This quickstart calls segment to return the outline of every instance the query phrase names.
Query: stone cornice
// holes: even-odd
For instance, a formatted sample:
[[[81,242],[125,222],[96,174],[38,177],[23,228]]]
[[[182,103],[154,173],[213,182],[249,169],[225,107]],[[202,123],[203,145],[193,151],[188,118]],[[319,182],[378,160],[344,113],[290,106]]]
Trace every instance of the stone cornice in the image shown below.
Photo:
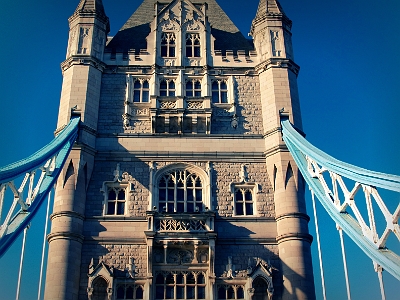
[[[65,61],[61,63],[61,68],[63,73],[71,67],[75,65],[80,65],[91,66],[97,69],[102,72],[106,69],[106,64],[98,59],[92,56],[84,55],[73,55],[65,60]]]
[[[276,237],[276,240],[278,244],[289,241],[294,240],[300,240],[305,241],[311,244],[313,240],[313,238],[310,234],[306,233],[302,233],[297,232],[293,233],[289,233],[281,235]]]
[[[85,218],[84,215],[78,213],[73,211],[60,211],[58,212],[54,212],[54,213],[50,215],[50,219],[53,220],[58,217],[65,217],[76,218],[82,220],[86,219]]]
[[[255,67],[256,72],[259,74],[269,69],[274,68],[286,68],[290,70],[297,76],[299,72],[300,68],[295,62],[290,59],[284,58],[271,58],[259,64]]]
[[[82,244],[84,240],[84,236],[83,235],[70,232],[53,232],[55,233],[50,233],[47,237],[48,242],[51,243],[51,242],[56,240],[61,239],[73,240],[78,242]]]
[[[286,218],[300,218],[306,220],[308,222],[310,221],[310,217],[307,214],[299,212],[295,212],[291,213],[288,213],[282,214],[276,217],[276,221],[279,221]]]
[[[288,148],[287,148],[286,144],[279,144],[279,145],[272,147],[268,149],[264,152],[264,156],[267,157],[268,157],[280,152],[289,152]]]

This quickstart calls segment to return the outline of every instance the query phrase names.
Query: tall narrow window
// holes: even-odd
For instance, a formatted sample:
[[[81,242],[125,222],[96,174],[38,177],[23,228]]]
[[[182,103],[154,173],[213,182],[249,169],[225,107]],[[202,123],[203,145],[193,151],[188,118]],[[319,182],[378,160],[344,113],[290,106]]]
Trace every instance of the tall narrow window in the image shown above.
[[[189,97],[201,97],[201,84],[199,80],[188,80],[186,84],[186,96]]]
[[[132,299],[136,300],[139,299],[143,299],[143,287],[141,286],[137,286],[133,284],[122,284],[117,286],[117,295],[116,299],[119,300]]]
[[[159,87],[160,95],[161,96],[167,96],[171,97],[175,96],[175,82],[172,80],[162,80],[160,83],[160,89]]]
[[[200,57],[200,35],[197,33],[188,33],[186,36],[186,57]]]
[[[142,80],[136,79],[134,82],[133,86],[134,88],[133,98],[134,102],[149,102],[149,84],[148,80]]]
[[[233,286],[227,285],[223,285],[225,286],[219,286],[218,291],[218,300],[233,299],[238,299],[236,300],[243,299],[244,299],[244,290],[243,286],[239,286],[235,285]]]
[[[109,188],[107,194],[106,211],[106,215],[125,215],[125,197],[126,197],[124,188]]]
[[[253,215],[253,193],[251,189],[240,188],[236,188],[238,189],[235,189],[235,214],[239,216],[244,215]]]
[[[158,186],[159,190],[159,197],[158,199],[159,211],[170,212],[195,212],[203,210],[203,184],[199,176],[186,170],[175,170],[162,176],[159,180]]]
[[[161,41],[161,56],[164,57],[175,57],[175,51],[176,45],[175,40],[176,42],[175,34],[173,33],[163,33]]]
[[[224,81],[213,81],[212,84],[212,102],[215,103],[228,103],[228,90],[226,81],[222,80]]]

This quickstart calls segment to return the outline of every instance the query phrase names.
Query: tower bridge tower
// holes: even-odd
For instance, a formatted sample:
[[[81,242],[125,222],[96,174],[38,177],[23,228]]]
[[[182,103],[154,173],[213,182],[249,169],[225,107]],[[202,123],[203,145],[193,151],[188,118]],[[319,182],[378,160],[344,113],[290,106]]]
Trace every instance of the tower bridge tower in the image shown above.
[[[80,135],[57,184],[51,232],[48,238],[50,244],[45,299],[248,299],[315,299],[310,246],[313,239],[308,232],[303,180],[281,137],[280,126],[281,111],[301,131],[301,118],[297,85],[298,66],[294,62],[291,40],[291,23],[276,0],[261,0],[251,27],[252,40],[246,40],[215,0],[170,0],[162,2],[144,0],[115,36],[107,39],[109,22],[101,0],[82,0],[69,20],[70,28],[67,55],[62,67],[64,77],[57,130],[61,130],[74,114],[81,117]]]

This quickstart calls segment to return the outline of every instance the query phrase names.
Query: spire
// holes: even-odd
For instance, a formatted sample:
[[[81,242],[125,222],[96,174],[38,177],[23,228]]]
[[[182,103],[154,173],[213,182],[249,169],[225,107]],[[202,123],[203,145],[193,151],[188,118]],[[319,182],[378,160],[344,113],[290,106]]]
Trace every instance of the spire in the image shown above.
[[[275,17],[281,18],[281,19],[284,23],[284,24],[288,25],[288,28],[291,28],[291,23],[292,23],[286,15],[282,8],[282,7],[278,0],[260,0],[256,14],[256,15],[252,22],[251,30],[251,34],[253,34],[255,29],[256,25],[261,24],[269,17],[275,19],[277,18]]]
[[[72,15],[70,19],[72,19],[75,17],[84,15],[85,16],[89,16],[91,15],[96,16],[103,20],[106,24],[109,22],[108,18],[105,13],[105,10],[103,5],[102,0],[80,0],[80,2],[77,7],[73,15]]]
[[[258,8],[255,19],[258,19],[263,17],[267,15],[268,14],[280,14],[284,15],[285,14],[278,0],[260,0]]]

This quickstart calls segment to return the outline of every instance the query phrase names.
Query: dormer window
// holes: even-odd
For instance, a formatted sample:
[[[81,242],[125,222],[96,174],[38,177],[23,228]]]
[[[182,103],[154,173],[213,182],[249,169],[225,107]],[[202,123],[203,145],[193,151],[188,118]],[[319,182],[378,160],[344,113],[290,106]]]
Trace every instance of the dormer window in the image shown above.
[[[159,87],[160,96],[163,97],[167,96],[170,97],[174,97],[175,95],[175,82],[172,80],[162,80],[160,83],[160,89]]]
[[[216,80],[212,82],[212,102],[215,103],[228,103],[228,89],[226,81],[222,80],[216,81],[218,80]]]
[[[174,33],[163,33],[161,41],[161,56],[164,57],[174,57],[176,56],[175,52],[176,46],[176,38]]]
[[[134,82],[134,88],[133,99],[135,103],[144,102],[149,102],[149,84],[148,80],[144,80],[136,79]]]
[[[188,33],[186,36],[186,57],[200,57],[200,35],[197,33]]]
[[[201,84],[199,80],[188,80],[186,84],[186,96],[189,97],[201,97]]]

